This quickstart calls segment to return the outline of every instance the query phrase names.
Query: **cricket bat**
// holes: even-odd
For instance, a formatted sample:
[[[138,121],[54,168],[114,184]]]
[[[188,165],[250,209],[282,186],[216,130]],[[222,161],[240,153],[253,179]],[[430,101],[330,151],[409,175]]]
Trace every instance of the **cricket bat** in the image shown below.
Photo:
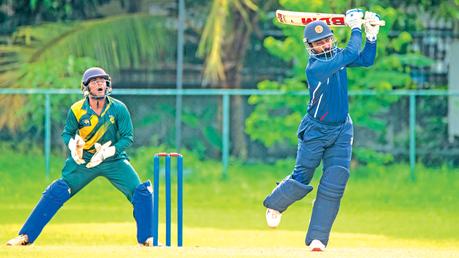
[[[276,10],[276,17],[279,22],[285,24],[290,25],[301,26],[305,26],[309,23],[316,20],[321,20],[325,22],[332,27],[340,27],[345,26],[345,15],[343,14],[313,13],[315,12],[297,12],[282,10]],[[385,26],[385,21],[381,20],[369,21],[373,25]]]

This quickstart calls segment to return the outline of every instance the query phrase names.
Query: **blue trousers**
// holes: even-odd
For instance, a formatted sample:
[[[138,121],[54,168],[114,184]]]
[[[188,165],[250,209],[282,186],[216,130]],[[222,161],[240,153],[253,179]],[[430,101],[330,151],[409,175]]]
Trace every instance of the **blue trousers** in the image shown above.
[[[306,239],[306,244],[309,245],[312,240],[316,239],[327,245],[332,225],[340,207],[340,200],[349,176],[349,170],[352,152],[353,132],[352,120],[349,116],[344,123],[338,124],[323,124],[307,115],[303,119],[298,130],[298,147],[295,167],[292,173],[291,178],[303,184],[308,185],[313,177],[315,169],[319,166],[320,162],[323,161],[323,174],[319,184],[317,197],[315,201]]]
[[[133,203],[136,221],[141,223],[137,230],[141,233],[139,243],[143,243],[148,236],[143,235],[152,235],[149,225],[142,221],[152,221],[148,216],[152,213],[147,209],[152,208],[153,204],[147,201],[152,200],[151,193],[146,189],[143,194],[136,190],[141,183],[139,178],[136,172],[127,159],[122,159],[104,162],[97,166],[91,169],[86,168],[86,164],[80,165],[76,164],[72,158],[68,158],[62,171],[62,178],[52,183],[45,191],[42,197],[26,221],[19,234],[27,234],[29,238],[29,242],[33,243],[43,229],[65,202],[98,176],[104,176],[119,190],[124,194],[129,201],[136,199]],[[132,197],[137,196],[137,198]]]
[[[349,170],[352,152],[353,130],[353,124],[350,115],[344,123],[336,125],[328,125],[319,122],[308,115],[303,118],[298,130],[298,144],[296,162],[292,175],[293,179],[303,184],[308,185],[313,177],[315,170],[323,159],[323,171],[332,166],[342,166]]]

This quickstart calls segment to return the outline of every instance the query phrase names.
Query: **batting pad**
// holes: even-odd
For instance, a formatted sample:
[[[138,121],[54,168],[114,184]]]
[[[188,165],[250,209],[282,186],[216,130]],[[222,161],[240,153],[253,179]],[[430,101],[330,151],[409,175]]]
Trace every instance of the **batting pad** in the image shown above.
[[[342,197],[350,174],[347,168],[340,166],[332,166],[324,171],[318,187],[317,197],[314,206],[305,242],[308,246],[314,239],[320,240],[325,245],[327,245],[331,229],[339,209],[341,197]]]
[[[29,243],[33,243],[39,235],[44,227],[51,219],[62,205],[70,198],[70,189],[66,182],[62,179],[58,179],[48,186],[44,192],[43,191],[42,197],[26,221],[19,234],[27,234]]]
[[[137,227],[137,239],[138,243],[144,243],[148,238],[153,236],[153,199],[151,181],[147,181],[137,186],[133,194],[132,203],[134,207],[134,217],[136,221]]]
[[[288,177],[288,178],[284,180],[273,190],[271,194],[266,197],[263,203],[263,205],[267,208],[273,209],[280,212],[284,212],[290,205],[296,201],[301,199],[314,189],[312,186],[303,184],[299,182]]]

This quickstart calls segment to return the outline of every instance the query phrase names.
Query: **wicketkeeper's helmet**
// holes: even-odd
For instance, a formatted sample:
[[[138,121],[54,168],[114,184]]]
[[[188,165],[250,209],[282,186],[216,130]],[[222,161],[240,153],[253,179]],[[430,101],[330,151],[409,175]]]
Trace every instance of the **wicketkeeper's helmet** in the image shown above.
[[[98,78],[104,78],[106,81],[106,87],[107,85],[105,96],[110,95],[111,91],[112,91],[111,84],[111,78],[108,73],[105,72],[102,68],[96,67],[92,67],[88,69],[83,73],[81,84],[81,89],[83,92],[84,96],[90,95],[89,94],[88,86],[91,79]]]

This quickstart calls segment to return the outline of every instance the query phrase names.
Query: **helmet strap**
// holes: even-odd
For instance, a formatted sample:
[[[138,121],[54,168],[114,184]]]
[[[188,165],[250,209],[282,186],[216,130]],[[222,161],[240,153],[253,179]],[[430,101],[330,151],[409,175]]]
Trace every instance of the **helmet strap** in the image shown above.
[[[102,96],[94,96],[96,95],[89,94],[90,98],[96,100],[100,100],[105,99],[106,95]]]
[[[88,96],[92,99],[96,100],[100,100],[105,98],[106,97],[111,94],[111,88],[109,83],[107,83],[107,88],[106,88],[104,96],[96,96],[92,94],[91,93],[89,88],[90,87],[85,85],[83,89],[83,94],[85,97]]]

